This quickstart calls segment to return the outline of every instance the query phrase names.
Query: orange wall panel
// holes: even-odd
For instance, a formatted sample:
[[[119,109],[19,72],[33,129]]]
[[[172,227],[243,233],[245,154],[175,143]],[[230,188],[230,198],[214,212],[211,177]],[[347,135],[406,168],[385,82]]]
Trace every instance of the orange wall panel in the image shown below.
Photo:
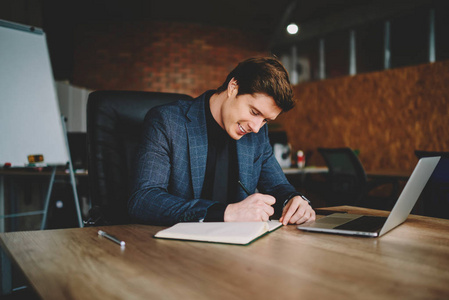
[[[414,149],[438,151],[449,151],[449,61],[363,74],[301,84],[294,86],[294,92],[298,102],[294,109],[279,118],[278,122],[286,131],[293,149],[301,149],[312,153],[310,164],[324,164],[323,160],[316,151],[317,147],[349,147],[360,150],[359,157],[367,170],[383,169],[398,170],[413,170],[417,160],[414,154]]]

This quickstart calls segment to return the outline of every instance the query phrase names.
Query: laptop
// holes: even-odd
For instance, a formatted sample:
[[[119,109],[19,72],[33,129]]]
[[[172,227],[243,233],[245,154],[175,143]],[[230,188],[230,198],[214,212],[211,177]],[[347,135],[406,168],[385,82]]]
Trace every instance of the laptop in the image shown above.
[[[302,224],[296,228],[306,231],[349,235],[353,235],[371,237],[376,237],[381,236],[404,222],[407,218],[439,162],[442,157],[426,157],[420,159],[399,197],[388,217],[370,216],[342,213],[334,213],[315,221]]]

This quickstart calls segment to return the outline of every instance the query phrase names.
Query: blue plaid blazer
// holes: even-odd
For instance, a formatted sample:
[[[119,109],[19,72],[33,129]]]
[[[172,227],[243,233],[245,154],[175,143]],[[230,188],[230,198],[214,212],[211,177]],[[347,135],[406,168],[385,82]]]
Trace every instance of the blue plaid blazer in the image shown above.
[[[134,220],[141,223],[159,225],[170,225],[180,222],[198,221],[204,218],[208,208],[217,202],[200,198],[202,190],[206,168],[208,146],[205,110],[205,93],[194,100],[181,100],[151,109],[145,117],[143,138],[137,152],[136,164],[131,173],[133,174],[131,195],[128,201],[128,212]],[[286,198],[297,190],[289,184],[281,168],[275,158],[268,137],[268,129],[265,125],[258,133],[249,133],[236,142],[239,172],[239,177],[234,180],[240,180],[252,194],[257,188],[259,192],[272,195],[277,199],[275,209],[279,213]],[[247,196],[243,190],[239,189],[237,201],[244,200]]]

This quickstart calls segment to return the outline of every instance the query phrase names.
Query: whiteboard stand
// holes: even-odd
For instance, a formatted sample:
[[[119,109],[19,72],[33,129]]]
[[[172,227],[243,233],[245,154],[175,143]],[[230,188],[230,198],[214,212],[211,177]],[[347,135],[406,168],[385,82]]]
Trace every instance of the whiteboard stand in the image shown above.
[[[52,188],[56,171],[56,166],[53,166],[46,198],[44,205],[44,210],[26,212],[24,213],[19,213],[9,214],[5,215],[4,208],[5,203],[4,194],[5,193],[4,188],[4,176],[0,176],[0,232],[5,232],[5,222],[4,222],[6,218],[12,218],[35,215],[43,214],[43,218],[41,226],[41,230],[45,228],[46,219],[50,198]]]
[[[46,196],[44,203],[44,209],[39,211],[34,211],[22,213],[17,213],[5,215],[4,212],[4,198],[1,202],[0,213],[0,232],[4,232],[4,218],[10,218],[26,216],[41,214],[43,214],[43,217],[41,225],[41,230],[44,230],[46,225],[50,201],[52,191],[55,179],[57,166],[52,166],[52,169],[48,188]],[[69,160],[67,164],[69,169],[69,173],[74,199],[75,205],[79,227],[84,227],[83,224],[79,201],[78,196],[76,184],[76,180],[71,159],[66,127],[65,118],[64,116],[61,116],[63,129],[65,138],[65,142],[69,156],[68,155]],[[0,181],[0,197],[3,197],[4,193],[4,187],[3,176],[1,176]]]
[[[72,186],[72,190],[74,197],[75,205],[78,219],[79,227],[82,228],[83,224],[80,207],[77,190],[76,181],[72,163],[69,145],[68,141],[68,137],[66,125],[66,120],[65,116],[61,116],[62,120],[62,124],[64,133],[65,141],[67,149],[69,155],[69,159],[68,163],[69,169],[70,178]]]
[[[69,160],[68,163],[69,173],[75,205],[78,221],[79,227],[82,228],[83,224],[80,207],[77,190],[75,177],[71,158],[67,132],[66,125],[66,120],[65,116],[61,116],[63,129],[65,140],[65,142],[69,156],[68,155]],[[43,214],[43,218],[41,226],[41,230],[45,229],[47,218],[48,211],[50,200],[52,190],[56,171],[56,166],[54,166],[53,169],[48,189],[47,195],[45,201]]]
[[[46,225],[47,217],[49,206],[51,194],[55,177],[56,170],[56,166],[53,166],[52,173],[50,179],[49,186],[47,192],[46,198],[44,204],[43,217],[41,225],[41,230],[44,230]]]
[[[4,195],[5,190],[4,177],[8,175],[0,174],[0,233],[5,231],[5,218],[17,217],[30,215],[43,214],[41,229],[45,228],[47,220],[50,198],[56,173],[56,166],[68,166],[79,226],[83,227],[73,167],[70,154],[64,116],[61,127],[61,115],[58,103],[45,33],[42,29],[12,22],[0,20],[0,89],[1,93],[0,108],[0,165],[8,164],[13,167],[20,166],[28,166],[27,155],[39,153],[45,157],[47,166],[52,167],[52,171],[43,210],[24,213],[5,215],[4,206],[5,202]],[[0,249],[0,297],[11,291],[11,266],[2,249]]]

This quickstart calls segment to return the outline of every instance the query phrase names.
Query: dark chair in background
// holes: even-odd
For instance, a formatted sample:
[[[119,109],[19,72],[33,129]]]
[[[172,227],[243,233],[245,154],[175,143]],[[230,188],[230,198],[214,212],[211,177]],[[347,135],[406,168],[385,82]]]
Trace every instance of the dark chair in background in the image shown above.
[[[417,202],[422,206],[420,214],[433,217],[449,219],[449,152],[443,151],[429,151],[415,150],[416,158],[440,156],[442,157],[440,161],[426,185]]]
[[[419,150],[415,150],[415,154],[418,159],[419,159],[423,157],[434,157],[436,156],[447,157],[445,158],[449,157],[449,151],[429,151]]]
[[[329,169],[326,180],[326,188],[323,190],[327,205],[352,205],[371,208],[384,209],[391,209],[397,199],[399,187],[399,183],[395,180],[386,178],[384,179],[368,180],[366,173],[362,164],[352,149],[346,148],[318,148],[318,152],[322,155]],[[385,185],[390,185],[388,195],[374,195],[370,192]]]
[[[193,99],[189,96],[181,94],[131,91],[97,91],[91,93],[88,98],[87,111],[87,142],[88,158],[89,188],[92,207],[89,214],[89,219],[86,225],[102,225],[123,224],[129,222],[129,218],[127,214],[127,202],[130,191],[130,170],[138,144],[141,138],[143,121],[147,112],[153,107],[182,99]]]

